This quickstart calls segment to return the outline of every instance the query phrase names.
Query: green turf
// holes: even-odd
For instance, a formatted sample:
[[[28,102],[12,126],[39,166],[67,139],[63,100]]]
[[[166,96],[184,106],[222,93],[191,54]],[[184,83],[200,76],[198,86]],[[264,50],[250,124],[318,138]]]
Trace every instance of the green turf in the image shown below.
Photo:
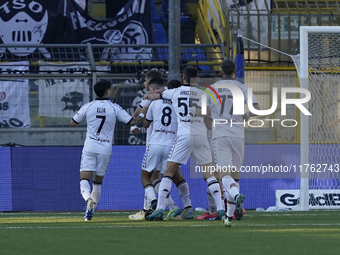
[[[168,254],[226,254],[239,255],[248,254],[255,255],[260,254],[286,255],[303,254],[340,254],[340,211],[279,212],[256,212],[248,210],[242,221],[233,221],[234,225],[230,229],[223,226],[221,221],[164,221],[160,222],[128,221],[129,212],[96,212],[92,221],[84,222],[82,213],[77,212],[67,213],[0,213],[0,254],[42,254],[47,255],[58,254],[115,254],[157,254],[161,255]]]

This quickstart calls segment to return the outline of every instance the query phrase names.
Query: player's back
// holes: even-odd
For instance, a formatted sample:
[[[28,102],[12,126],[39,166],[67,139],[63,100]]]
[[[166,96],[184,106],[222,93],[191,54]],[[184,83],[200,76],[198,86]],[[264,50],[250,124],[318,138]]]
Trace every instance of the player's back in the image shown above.
[[[152,102],[149,107],[148,112],[146,116],[146,119],[151,122],[150,126],[148,129],[147,144],[156,144],[161,145],[172,146],[174,141],[176,137],[177,129],[177,119],[176,114],[172,105],[172,101],[163,99],[161,100],[157,100]]]
[[[233,137],[237,137],[244,138],[244,125],[243,114],[237,115],[233,114],[233,95],[231,91],[227,88],[216,88],[216,84],[227,84],[232,85],[242,90],[244,97],[244,104],[246,104],[248,96],[248,91],[246,86],[238,81],[233,79],[227,80],[221,80],[210,86],[215,88],[220,98],[221,98],[222,104],[214,104],[209,98],[209,104],[212,118],[216,120],[218,119],[227,120],[229,123],[221,124],[215,123],[215,127],[214,125],[212,131],[213,138],[225,136]]]
[[[84,146],[84,151],[89,151],[96,152],[102,154],[111,154],[112,148],[112,142],[114,130],[117,118],[123,109],[119,105],[112,103],[109,99],[103,100],[99,100],[97,99],[91,102],[90,102],[83,106],[79,111],[80,114],[84,114],[86,118],[87,122],[87,131],[86,138]]]
[[[196,110],[200,103],[201,98],[203,93],[198,87],[186,86],[184,85],[175,89],[171,89],[163,92],[164,98],[171,100],[176,113],[178,124],[178,128],[177,135],[203,135],[206,133],[206,129],[203,117],[196,117]]]

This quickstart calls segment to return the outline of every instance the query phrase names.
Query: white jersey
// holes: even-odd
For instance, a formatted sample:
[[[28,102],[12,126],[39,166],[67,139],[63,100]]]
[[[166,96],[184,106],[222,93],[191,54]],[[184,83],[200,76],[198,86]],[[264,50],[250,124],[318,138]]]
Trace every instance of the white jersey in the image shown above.
[[[143,99],[139,105],[139,107],[144,108],[142,107],[146,107],[150,105],[152,101],[148,99]],[[167,87],[164,87],[164,90],[167,90]]]
[[[82,106],[79,110],[73,117],[73,121],[77,123],[82,122],[86,117],[87,121],[87,131],[83,151],[93,152],[106,155],[110,155],[112,151],[112,143],[114,130],[117,119],[122,122],[126,124],[130,122],[132,118],[129,114],[118,105],[106,98],[104,99],[97,99],[90,102]]]
[[[226,88],[220,88],[216,89],[216,84],[228,84],[233,85],[237,87],[242,90],[244,97],[244,104],[246,104],[249,96],[252,96],[253,104],[257,104],[258,103],[253,94],[252,95],[248,95],[248,88],[243,84],[236,80],[233,79],[221,80],[211,85],[214,89],[215,88],[222,102],[222,107],[216,95],[215,99],[217,103],[216,106],[211,97],[207,97],[207,103],[211,111],[211,115],[212,119],[221,119],[229,121],[225,124],[217,124],[212,127],[212,131],[213,139],[217,137],[225,137],[223,136],[233,137],[244,138],[244,122],[243,115],[237,115],[233,114],[233,96],[230,90]]]
[[[147,99],[143,99],[139,105],[142,109],[143,108],[149,106],[151,102],[151,100]]]
[[[196,117],[196,109],[200,104],[201,98],[203,91],[198,88],[194,87],[186,86],[182,85],[181,87],[164,91],[161,95],[161,98],[171,100],[177,117],[178,125],[177,136],[186,135],[206,135],[206,127],[204,123],[204,117]]]
[[[159,100],[153,101],[150,105],[145,119],[151,123],[148,129],[149,133],[147,135],[146,144],[155,144],[168,146],[172,146],[174,141],[176,137],[177,129],[177,118],[174,109],[170,100],[166,100],[162,99],[164,100]]]

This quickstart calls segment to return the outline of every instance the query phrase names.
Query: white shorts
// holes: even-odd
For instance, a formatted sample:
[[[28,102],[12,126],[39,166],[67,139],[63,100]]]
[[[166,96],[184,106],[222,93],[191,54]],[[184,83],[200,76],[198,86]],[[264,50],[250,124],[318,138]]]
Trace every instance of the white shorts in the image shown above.
[[[208,141],[206,136],[202,135],[203,136],[193,135],[183,135],[181,136],[177,136],[174,143],[169,156],[168,161],[183,164],[187,164],[190,156],[191,155],[195,161],[196,165],[202,165],[207,164],[212,162],[212,158],[210,149]]]
[[[111,156],[112,155],[105,155],[91,152],[83,151],[82,153],[80,169],[80,172],[85,171],[93,171],[98,176],[104,176],[107,170]]]
[[[150,172],[157,170],[161,172],[161,174],[164,174],[166,168],[167,160],[168,157],[172,147],[170,146],[160,145],[154,144],[150,144],[146,146],[146,150],[144,156],[141,169]]]
[[[231,137],[218,137],[214,139],[213,140],[213,141],[214,160],[218,166],[223,167],[236,167],[236,170],[239,171],[243,163],[244,157],[244,140],[243,138]]]

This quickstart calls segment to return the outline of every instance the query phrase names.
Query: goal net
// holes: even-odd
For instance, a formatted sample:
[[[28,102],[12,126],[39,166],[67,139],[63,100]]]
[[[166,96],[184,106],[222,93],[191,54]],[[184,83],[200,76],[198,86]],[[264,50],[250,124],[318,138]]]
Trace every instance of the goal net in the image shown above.
[[[300,54],[292,57],[298,71],[300,86],[308,89],[311,94],[311,98],[308,104],[308,109],[312,116],[307,116],[301,113],[301,160],[302,168],[300,190],[300,202],[301,210],[331,208],[340,208],[340,143],[340,31],[340,27],[326,27],[328,26],[316,27],[312,26],[306,27],[301,26],[300,29]]]

